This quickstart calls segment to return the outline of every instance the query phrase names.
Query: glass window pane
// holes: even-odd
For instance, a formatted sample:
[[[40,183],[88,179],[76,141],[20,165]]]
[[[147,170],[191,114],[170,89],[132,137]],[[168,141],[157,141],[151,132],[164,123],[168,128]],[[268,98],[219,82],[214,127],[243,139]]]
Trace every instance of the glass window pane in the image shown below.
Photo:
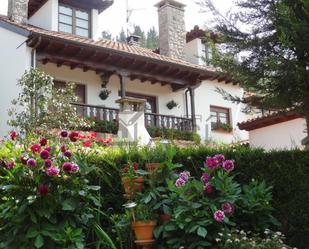
[[[227,117],[220,117],[220,123],[225,124],[229,123],[228,122],[228,121]]]
[[[65,14],[71,16],[72,16],[72,9],[67,7],[61,6],[59,8],[59,13]]]
[[[88,20],[89,17],[87,16],[89,16],[87,12],[80,11],[76,11],[76,17],[81,19]]]
[[[76,31],[76,35],[87,37],[89,37],[89,33],[88,29],[85,29],[79,28],[77,26]]]
[[[72,26],[65,24],[59,23],[59,31],[61,32],[72,33],[73,32],[72,27]]]
[[[76,19],[76,26],[86,29],[88,29],[89,26],[88,21],[83,20],[79,19]]]
[[[60,14],[59,16],[59,20],[62,24],[63,23],[67,24],[72,25],[72,17]]]

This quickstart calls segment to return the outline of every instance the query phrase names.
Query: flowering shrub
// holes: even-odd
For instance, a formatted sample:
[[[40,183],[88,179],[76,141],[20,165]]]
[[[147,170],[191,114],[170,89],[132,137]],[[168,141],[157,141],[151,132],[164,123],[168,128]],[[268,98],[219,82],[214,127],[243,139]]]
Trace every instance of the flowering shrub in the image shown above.
[[[231,173],[235,168],[234,161],[225,159],[224,155],[214,155],[216,156],[206,158],[202,174],[200,178],[191,177],[189,171],[183,171],[178,174],[176,179],[173,179],[168,182],[169,191],[168,195],[173,204],[171,214],[171,220],[156,228],[155,235],[161,243],[160,248],[166,248],[166,244],[170,248],[205,248],[212,247],[215,242],[215,236],[223,227],[242,226],[242,221],[238,217],[245,212],[250,212],[243,203],[243,199],[252,198],[245,194],[254,186],[248,185],[242,187],[235,181]],[[264,220],[266,225],[270,226],[272,223],[270,212],[271,210],[266,208],[264,213],[260,212],[261,217],[257,218]],[[259,200],[255,198],[255,205],[259,206]],[[265,195],[267,196],[270,194],[268,189]],[[251,215],[255,215],[254,210]]]
[[[11,134],[12,141],[6,142],[0,151],[0,211],[0,248],[20,249],[39,248],[85,248],[87,237],[95,221],[96,209],[100,206],[99,195],[100,186],[91,186],[87,177],[96,169],[86,161],[86,152],[82,152],[79,145],[74,143],[79,133],[63,131],[57,141],[49,141],[44,138],[32,140],[28,143],[19,144]]]
[[[228,231],[230,230],[224,230],[221,232],[219,232],[216,241],[218,245],[218,249],[276,249],[293,249],[288,246],[284,244],[285,236],[280,232],[273,232],[268,229],[265,230],[263,235],[254,234],[250,231],[246,232],[243,230],[236,230]]]

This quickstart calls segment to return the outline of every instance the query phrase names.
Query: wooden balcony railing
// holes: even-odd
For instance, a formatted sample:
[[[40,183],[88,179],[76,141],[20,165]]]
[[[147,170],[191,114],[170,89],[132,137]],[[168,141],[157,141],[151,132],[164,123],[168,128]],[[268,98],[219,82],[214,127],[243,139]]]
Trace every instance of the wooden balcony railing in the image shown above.
[[[88,118],[105,121],[113,121],[118,120],[119,116],[119,109],[115,108],[110,108],[99,106],[86,104],[72,103],[72,105],[76,107],[77,112],[83,116],[83,117]]]
[[[152,113],[145,113],[145,120],[146,126],[154,126],[158,128],[173,129],[175,129],[183,131],[192,131],[193,129],[193,124],[192,119],[188,118],[174,116],[164,115]]]
[[[183,131],[193,131],[193,124],[192,119],[188,118],[174,116],[157,114],[153,113],[145,113],[145,123],[146,127],[150,126],[159,128],[170,129],[175,129]],[[114,121],[119,119],[119,109],[115,108],[109,108],[100,106],[85,104],[72,103],[76,108],[77,112],[86,118],[90,118],[98,120],[107,121]]]

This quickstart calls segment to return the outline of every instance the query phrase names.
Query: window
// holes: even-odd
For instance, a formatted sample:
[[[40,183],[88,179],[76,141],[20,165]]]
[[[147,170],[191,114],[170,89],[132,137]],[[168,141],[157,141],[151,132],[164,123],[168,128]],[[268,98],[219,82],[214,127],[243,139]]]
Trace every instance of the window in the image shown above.
[[[204,46],[205,44],[205,51],[204,49],[205,55],[205,61],[207,66],[210,66],[211,65],[212,55],[212,49],[209,43],[205,43]]]
[[[75,93],[78,99],[77,102],[83,104],[87,103],[86,102],[86,86],[81,84],[76,84]],[[61,89],[65,88],[66,83],[65,82],[55,81],[54,84],[54,88],[57,89]]]
[[[229,127],[231,126],[230,111],[228,108],[225,108],[212,106],[210,107],[211,119],[211,129],[214,130],[215,130],[221,127],[222,124],[225,127]]]
[[[85,37],[90,37],[90,15],[88,11],[82,10],[72,7],[61,5],[59,5],[59,31],[73,34]]]

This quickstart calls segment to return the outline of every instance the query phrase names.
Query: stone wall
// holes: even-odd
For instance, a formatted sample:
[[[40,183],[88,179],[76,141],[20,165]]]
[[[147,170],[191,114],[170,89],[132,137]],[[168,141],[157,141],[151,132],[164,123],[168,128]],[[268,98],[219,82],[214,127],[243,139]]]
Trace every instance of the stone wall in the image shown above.
[[[26,23],[28,19],[28,1],[30,0],[9,0],[8,5],[8,16],[10,19],[11,20],[17,23]]]
[[[171,2],[167,1],[164,5],[160,6],[158,10],[159,16],[159,32],[160,40],[159,38],[160,48],[160,54],[175,58],[185,60],[185,55],[184,51],[186,42],[186,36],[184,13],[184,6],[174,6]]]

